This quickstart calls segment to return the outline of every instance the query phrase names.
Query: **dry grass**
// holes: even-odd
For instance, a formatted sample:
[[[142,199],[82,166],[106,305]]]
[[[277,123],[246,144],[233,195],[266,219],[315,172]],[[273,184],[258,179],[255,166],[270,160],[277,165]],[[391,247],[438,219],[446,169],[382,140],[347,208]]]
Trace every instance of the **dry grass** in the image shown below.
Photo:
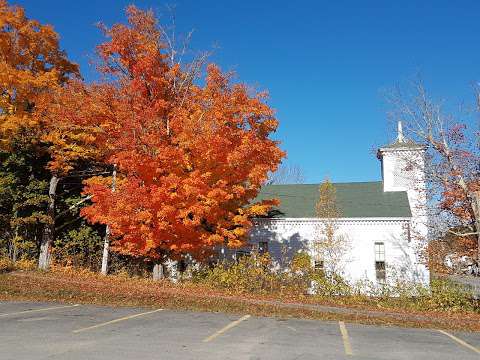
[[[354,307],[348,305],[340,306],[332,301],[314,301],[310,298],[301,296],[282,298],[269,296],[233,294],[203,285],[190,283],[174,284],[167,281],[155,282],[151,280],[130,278],[123,276],[102,276],[92,272],[66,268],[56,268],[49,272],[19,271],[0,275],[0,300],[47,301],[96,304],[116,306],[128,306],[159,307],[171,309],[236,313],[247,313],[259,316],[292,317],[327,320],[340,320],[367,324],[394,325],[413,327],[437,328],[470,331],[480,331],[480,315],[475,313],[423,312],[402,311],[376,307],[369,304],[358,304]]]

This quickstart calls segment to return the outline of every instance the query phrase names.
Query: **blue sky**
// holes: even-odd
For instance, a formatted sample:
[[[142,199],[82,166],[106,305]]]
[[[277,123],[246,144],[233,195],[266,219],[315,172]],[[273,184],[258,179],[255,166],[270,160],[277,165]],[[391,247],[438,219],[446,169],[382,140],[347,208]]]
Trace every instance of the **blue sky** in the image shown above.
[[[237,71],[239,79],[270,92],[269,104],[277,110],[280,127],[276,136],[282,143],[282,148],[288,152],[288,162],[299,165],[303,169],[307,182],[320,182],[327,176],[334,181],[365,181],[381,179],[380,167],[372,149],[394,138],[393,127],[386,119],[387,106],[381,93],[387,89],[406,82],[419,72],[435,96],[444,98],[454,104],[471,100],[471,86],[480,79],[479,23],[480,1],[415,0],[393,1],[266,1],[245,1],[175,0],[178,30],[184,33],[195,29],[192,45],[195,50],[209,50],[214,44],[218,46],[212,59],[224,69]],[[135,1],[95,0],[88,1],[42,0],[9,0],[26,8],[28,16],[53,25],[61,37],[61,44],[71,59],[80,64],[82,73],[87,80],[95,79],[95,73],[88,63],[95,47],[103,38],[94,24],[102,20],[106,25],[125,20],[123,9],[131,2],[142,8],[151,8],[166,15],[165,5],[173,1]]]

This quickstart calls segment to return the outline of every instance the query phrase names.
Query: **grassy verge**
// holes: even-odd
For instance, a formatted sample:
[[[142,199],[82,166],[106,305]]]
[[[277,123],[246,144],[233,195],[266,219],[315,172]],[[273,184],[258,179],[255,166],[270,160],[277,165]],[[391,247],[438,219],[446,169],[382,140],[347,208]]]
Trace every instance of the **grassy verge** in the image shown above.
[[[66,269],[57,269],[49,272],[22,271],[0,274],[0,300],[47,301],[93,304],[116,306],[131,306],[152,307],[179,310],[222,312],[241,314],[247,313],[259,316],[290,317],[325,320],[339,320],[367,324],[449,329],[468,331],[480,331],[480,315],[475,313],[450,312],[409,312],[358,305],[354,307],[346,306],[334,306],[327,302],[315,302],[308,298],[277,298],[265,296],[243,295],[236,295],[197,284],[187,283],[174,285],[167,281],[157,282],[146,279],[137,279],[118,276],[104,277],[91,272]]]

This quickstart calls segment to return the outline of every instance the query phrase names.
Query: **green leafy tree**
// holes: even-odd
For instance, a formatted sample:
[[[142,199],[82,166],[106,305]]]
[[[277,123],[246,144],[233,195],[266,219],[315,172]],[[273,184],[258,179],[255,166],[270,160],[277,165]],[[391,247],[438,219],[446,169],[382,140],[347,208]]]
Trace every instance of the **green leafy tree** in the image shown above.
[[[11,146],[12,151],[0,150],[0,242],[4,255],[9,255],[14,262],[19,257],[32,257],[37,255],[38,242],[41,237],[41,230],[47,222],[46,207],[48,199],[46,192],[48,185],[48,172],[44,169],[48,158],[40,152],[30,143],[26,144],[16,140]]]

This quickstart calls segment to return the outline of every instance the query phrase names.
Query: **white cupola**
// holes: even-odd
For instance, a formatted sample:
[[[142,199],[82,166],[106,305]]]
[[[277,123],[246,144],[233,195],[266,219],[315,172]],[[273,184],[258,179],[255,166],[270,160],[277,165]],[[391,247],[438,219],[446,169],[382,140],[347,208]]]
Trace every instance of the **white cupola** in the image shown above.
[[[426,147],[416,143],[406,138],[403,133],[402,123],[399,120],[398,125],[397,139],[394,142],[378,149],[377,156],[381,162],[382,170],[383,189],[385,192],[390,191],[407,191],[416,189],[420,186],[423,190],[425,183],[425,153]]]

